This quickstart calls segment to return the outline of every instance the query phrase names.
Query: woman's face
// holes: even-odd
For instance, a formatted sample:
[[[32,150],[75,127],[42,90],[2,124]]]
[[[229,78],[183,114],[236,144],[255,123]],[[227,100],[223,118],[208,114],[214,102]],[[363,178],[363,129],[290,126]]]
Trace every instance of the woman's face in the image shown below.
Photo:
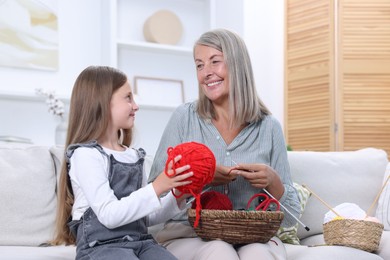
[[[202,90],[207,97],[213,102],[223,102],[227,100],[229,93],[229,89],[228,74],[227,67],[224,60],[223,53],[218,50],[211,47],[206,46],[202,45],[197,45],[194,50],[194,55],[195,63],[197,71],[197,76],[199,84]]]
[[[111,114],[112,126],[116,129],[129,129],[134,126],[135,114],[139,107],[135,102],[133,98],[133,94],[129,83],[127,82],[113,93],[110,104],[111,110]]]

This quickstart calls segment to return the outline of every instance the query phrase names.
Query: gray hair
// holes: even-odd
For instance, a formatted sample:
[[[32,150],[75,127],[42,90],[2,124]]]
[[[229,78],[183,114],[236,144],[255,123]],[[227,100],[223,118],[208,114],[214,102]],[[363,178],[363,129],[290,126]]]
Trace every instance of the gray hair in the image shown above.
[[[236,126],[260,120],[264,117],[262,116],[272,114],[258,96],[255,84],[251,62],[245,43],[239,35],[231,31],[224,29],[215,29],[202,34],[199,39],[195,42],[194,49],[198,45],[204,45],[218,50],[222,52],[227,66],[229,79],[229,100],[230,116],[232,120],[230,127]],[[216,116],[211,101],[205,96],[199,84],[199,97],[197,109],[198,114],[205,119],[215,119]]]

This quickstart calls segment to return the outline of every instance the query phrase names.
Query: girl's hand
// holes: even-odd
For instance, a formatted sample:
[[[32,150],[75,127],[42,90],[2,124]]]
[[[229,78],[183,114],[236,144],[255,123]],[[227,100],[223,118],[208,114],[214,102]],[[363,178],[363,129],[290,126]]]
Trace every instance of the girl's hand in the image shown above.
[[[216,186],[220,185],[224,185],[230,183],[230,182],[235,180],[237,176],[237,174],[233,172],[233,168],[234,169],[237,167],[228,167],[220,165],[217,165],[213,180],[211,183],[211,185]]]
[[[173,163],[171,160],[168,165],[168,174],[172,177],[169,177],[163,172],[154,180],[152,184],[157,196],[161,196],[164,193],[174,188],[190,184],[193,181],[185,180],[189,177],[193,176],[193,172],[189,172],[184,174],[180,174],[190,169],[190,166],[188,165],[183,166],[175,169],[175,171],[172,170]],[[179,155],[174,158],[175,163],[179,161],[182,157],[183,156]]]

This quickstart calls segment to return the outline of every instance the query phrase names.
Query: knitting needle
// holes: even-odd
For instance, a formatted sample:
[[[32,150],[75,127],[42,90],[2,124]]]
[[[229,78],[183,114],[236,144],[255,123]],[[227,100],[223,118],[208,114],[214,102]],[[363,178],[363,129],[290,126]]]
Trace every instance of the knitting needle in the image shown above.
[[[390,176],[390,175],[389,175],[386,180],[382,186],[380,191],[377,195],[374,201],[371,205],[366,214],[366,217],[368,217],[370,212],[376,203],[380,196],[380,195],[383,191],[383,190],[387,184],[388,180],[389,182]]]
[[[195,199],[195,197],[191,197],[186,203],[186,205],[188,205],[192,203]],[[212,188],[210,187],[209,187],[205,189],[200,193],[203,194],[205,192],[210,190]]]
[[[306,229],[304,230],[310,231],[310,228],[307,226],[302,222],[293,214],[278,200],[270,193],[264,188],[263,191],[269,196],[273,199],[277,200],[279,203],[280,207],[281,207],[291,216],[300,224]],[[232,161],[236,166],[240,166],[233,160]]]
[[[300,224],[306,229],[304,230],[310,231],[310,228],[307,226],[302,222],[294,215],[284,206],[279,202],[279,205],[290,215]],[[268,194],[267,195],[276,200],[278,200],[275,197],[264,188],[263,191]]]
[[[304,184],[302,184],[302,187],[306,188],[309,192],[319,199],[320,201],[321,202],[329,209],[335,214],[339,217],[342,218],[342,216],[341,216],[329,205],[324,201],[316,194],[311,190]]]

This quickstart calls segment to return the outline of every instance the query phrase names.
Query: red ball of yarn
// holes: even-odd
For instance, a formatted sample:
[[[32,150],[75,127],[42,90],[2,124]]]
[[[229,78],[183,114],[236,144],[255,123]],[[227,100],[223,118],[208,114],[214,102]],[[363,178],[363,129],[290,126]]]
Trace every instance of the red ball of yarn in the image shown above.
[[[200,194],[204,186],[210,183],[213,179],[216,166],[216,161],[213,152],[206,146],[200,143],[194,142],[189,142],[180,144],[173,148],[169,147],[167,151],[168,157],[165,167],[165,174],[170,177],[174,177],[174,174],[168,174],[168,166],[171,161],[174,161],[175,156],[182,155],[182,158],[178,162],[174,163],[172,168],[175,172],[176,168],[186,165],[190,165],[190,169],[180,174],[183,174],[192,171],[194,175],[187,179],[193,181],[189,184],[175,188],[182,193],[180,194],[175,194],[172,189],[172,192],[175,197],[179,197],[186,193],[190,193],[195,197],[196,207],[196,218],[194,223],[194,227],[197,227],[199,223],[201,206],[200,199]]]
[[[200,143],[192,142],[188,142],[180,144],[173,148],[171,147],[167,149],[168,157],[165,168],[165,174],[171,177],[174,174],[168,175],[168,166],[169,162],[174,160],[177,155],[182,155],[181,159],[173,165],[172,169],[175,170],[175,169],[185,165],[190,165],[190,169],[180,174],[183,174],[192,171],[194,175],[187,179],[193,181],[189,184],[175,188],[182,193],[178,195],[174,194],[176,197],[180,197],[183,193],[189,193],[193,195],[201,193],[203,187],[212,181],[214,176],[216,165],[215,158],[213,152],[206,146]]]
[[[219,192],[213,191],[207,191],[202,194],[200,198],[201,205],[203,209],[222,210],[233,210],[233,206],[228,196]],[[192,203],[192,209],[196,209],[196,203]]]

